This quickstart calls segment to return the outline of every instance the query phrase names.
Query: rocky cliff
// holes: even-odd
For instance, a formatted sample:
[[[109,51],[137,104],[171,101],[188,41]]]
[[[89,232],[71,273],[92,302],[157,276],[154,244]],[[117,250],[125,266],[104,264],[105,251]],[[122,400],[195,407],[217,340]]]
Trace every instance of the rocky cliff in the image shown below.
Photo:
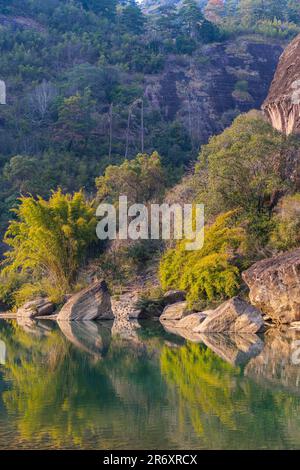
[[[279,63],[268,95],[263,105],[263,109],[267,116],[270,120],[274,128],[288,135],[292,133],[300,133],[300,35],[298,35],[288,46],[280,57]]]
[[[161,74],[148,76],[145,81],[145,95],[150,109],[155,109],[162,114],[167,121],[180,121],[188,131],[191,138],[196,146],[207,142],[210,136],[223,131],[240,112],[246,112],[254,108],[259,110],[267,94],[278,63],[278,59],[283,49],[281,42],[274,42],[258,38],[241,37],[222,43],[217,43],[203,46],[194,57],[169,55],[164,70]]]

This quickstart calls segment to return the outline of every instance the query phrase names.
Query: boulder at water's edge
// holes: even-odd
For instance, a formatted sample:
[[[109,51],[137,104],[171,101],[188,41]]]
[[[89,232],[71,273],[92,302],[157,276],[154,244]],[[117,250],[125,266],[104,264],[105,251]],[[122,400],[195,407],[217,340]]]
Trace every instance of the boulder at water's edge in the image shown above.
[[[300,320],[300,249],[298,249],[272,258],[257,262],[249,269],[243,273],[243,278],[250,290],[249,296],[251,303],[270,316],[275,323],[290,323]]]
[[[57,319],[60,321],[77,321],[100,320],[113,320],[114,317],[111,306],[111,298],[105,281],[98,281],[71,297],[61,310],[58,315]]]

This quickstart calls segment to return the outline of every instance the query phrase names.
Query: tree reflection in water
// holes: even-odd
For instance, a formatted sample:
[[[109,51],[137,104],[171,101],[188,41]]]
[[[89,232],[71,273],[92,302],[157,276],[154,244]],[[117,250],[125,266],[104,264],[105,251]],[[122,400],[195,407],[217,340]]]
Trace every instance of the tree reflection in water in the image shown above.
[[[6,363],[0,370],[0,443],[0,449],[16,446],[23,448],[153,449],[216,448],[279,448],[300,447],[300,397],[296,392],[258,380],[258,372],[265,370],[260,365],[260,358],[263,353],[257,352],[258,358],[249,358],[249,363],[237,367],[225,362],[203,344],[184,343],[173,336],[165,334],[157,324],[137,330],[136,339],[127,340],[112,333],[111,326],[96,323],[64,325],[64,335],[60,328],[52,324],[27,322],[22,325],[0,322],[0,339],[6,344]],[[258,371],[253,377],[248,377],[253,370]]]

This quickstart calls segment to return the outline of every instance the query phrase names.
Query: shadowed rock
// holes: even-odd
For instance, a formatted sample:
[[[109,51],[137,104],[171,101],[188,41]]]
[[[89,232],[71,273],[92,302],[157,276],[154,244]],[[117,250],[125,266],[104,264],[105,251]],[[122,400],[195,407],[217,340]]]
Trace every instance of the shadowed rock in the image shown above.
[[[47,299],[43,298],[39,298],[32,301],[27,302],[21,307],[17,311],[17,317],[32,319],[39,317],[44,316],[52,315],[55,310],[55,306],[52,302]]]
[[[170,290],[165,293],[163,297],[165,304],[166,305],[173,304],[177,302],[182,302],[186,300],[186,292],[185,292],[181,290]]]

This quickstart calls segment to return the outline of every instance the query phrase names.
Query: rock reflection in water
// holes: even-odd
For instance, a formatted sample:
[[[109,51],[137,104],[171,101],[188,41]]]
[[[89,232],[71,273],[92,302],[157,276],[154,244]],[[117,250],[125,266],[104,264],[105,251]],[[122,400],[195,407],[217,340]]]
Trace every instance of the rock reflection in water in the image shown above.
[[[49,334],[55,328],[55,324],[53,321],[43,320],[35,320],[28,318],[17,317],[17,322],[18,326],[22,328],[26,333],[37,336],[38,337],[42,337]]]
[[[105,356],[109,350],[111,339],[111,330],[114,323],[110,321],[100,322],[87,321],[83,322],[77,322],[59,321],[58,323],[61,331],[71,343],[81,350],[90,354],[96,358],[100,358]]]
[[[254,379],[263,383],[269,382],[271,384],[281,387],[285,387],[295,392],[300,395],[300,374],[299,351],[300,331],[290,329],[283,332],[276,329],[271,329],[265,334],[264,341],[264,348],[260,355],[250,361],[245,370],[245,374],[254,378]]]
[[[201,339],[204,344],[221,358],[234,366],[243,366],[249,362],[254,357],[258,356],[262,351],[264,347],[263,341],[255,334],[239,335],[211,334],[202,334]]]

